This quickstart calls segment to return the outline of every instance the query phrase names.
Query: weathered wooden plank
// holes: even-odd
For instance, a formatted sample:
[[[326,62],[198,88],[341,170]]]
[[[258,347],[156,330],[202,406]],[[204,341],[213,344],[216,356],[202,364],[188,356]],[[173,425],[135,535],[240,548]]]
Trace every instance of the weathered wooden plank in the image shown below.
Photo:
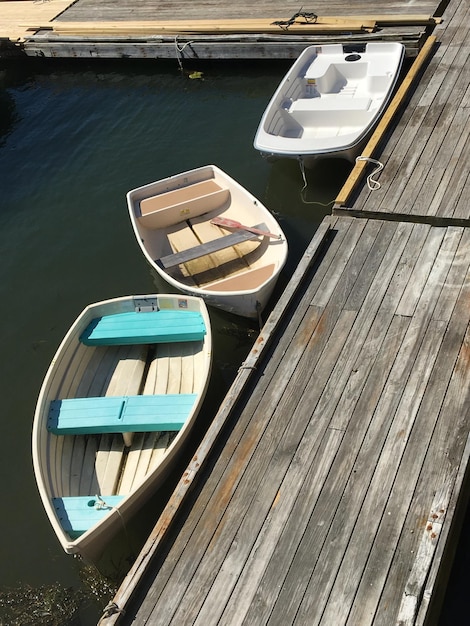
[[[248,17],[240,18],[200,18],[169,20],[154,19],[150,20],[137,20],[115,19],[111,21],[100,20],[88,21],[67,21],[67,16],[71,15],[70,11],[60,19],[45,25],[29,26],[38,29],[50,29],[56,32],[64,32],[111,31],[115,32],[124,31],[130,34],[139,31],[153,32],[162,29],[178,29],[182,31],[196,31],[200,29],[215,29],[219,30],[230,29],[259,28],[263,30],[270,26],[276,25],[278,30],[283,26],[290,29],[294,24],[298,26],[338,26],[343,29],[365,27],[403,25],[432,25],[441,23],[442,19],[424,14],[396,15],[378,16],[374,14],[350,16],[346,15],[337,16],[319,15],[314,18],[306,18],[301,15],[297,17],[292,25],[275,23],[289,20],[292,16],[282,15],[253,18]],[[26,22],[20,26],[27,26]],[[17,12],[21,16],[23,12]]]
[[[257,590],[257,583],[269,563],[270,557],[284,528],[283,522],[290,510],[289,506],[295,502],[294,498],[305,476],[301,471],[295,480],[294,476],[295,472],[291,472],[289,477],[282,483],[268,514],[269,524],[264,523],[261,530],[269,529],[269,535],[259,534],[257,527],[251,529],[249,524],[245,524],[236,538],[250,551],[241,553],[233,543],[233,560],[225,559],[223,567],[233,565],[236,572],[241,570],[241,575],[236,578],[231,577],[229,570],[222,569],[205,601],[196,623],[203,625],[214,610],[216,616],[223,616],[224,623],[237,624],[246,623],[244,619],[252,596]],[[318,460],[309,478],[314,486],[312,499],[317,495],[344,434],[339,431],[328,430],[321,436],[312,428],[306,439],[302,439],[303,456],[309,444],[311,451]],[[316,447],[321,448],[322,455],[315,455]],[[238,584],[237,593],[232,593],[232,587]],[[316,431],[319,431],[321,426],[318,422]],[[244,588],[239,586],[241,582],[245,583]],[[265,554],[260,551],[263,545]],[[312,447],[313,441],[317,445]],[[248,534],[253,530],[255,534]],[[230,603],[225,607],[228,599]],[[256,543],[252,542],[256,537]],[[276,516],[278,510],[280,515]]]
[[[464,52],[461,48],[452,65],[452,72],[447,72],[446,78],[436,100],[439,117],[435,118],[435,122],[428,140],[407,182],[406,188],[400,198],[400,202],[405,206],[410,206],[410,214],[425,215],[430,213],[430,201],[428,197],[436,188],[439,182],[438,172],[443,172],[446,165],[445,151],[450,143],[452,153],[455,148],[456,138],[464,132],[468,118],[468,110],[461,108],[461,102],[467,90],[470,73],[467,61],[470,48]],[[443,101],[447,101],[441,111],[440,105]],[[432,118],[428,118],[428,124],[432,123]]]
[[[454,217],[465,216],[466,219],[469,219],[470,213],[470,175],[467,175],[454,211]]]
[[[413,552],[416,556],[403,588],[401,603],[398,610],[397,623],[404,626],[415,624],[416,618],[423,589],[437,545],[445,518],[445,512],[449,503],[453,487],[452,480],[447,480],[434,496],[433,504],[425,522],[423,531],[418,545],[414,547]],[[403,574],[400,578],[404,578]]]
[[[395,312],[399,304],[416,262],[416,250],[421,250],[429,233],[430,227],[424,224],[416,224],[412,226],[408,225],[405,230],[408,234],[408,239],[402,253],[381,304],[381,309]],[[405,227],[403,223],[399,225],[399,230],[403,230]]]
[[[411,227],[402,229],[398,228],[396,223],[385,223],[382,232],[383,243],[382,254],[378,259],[376,274],[371,276],[367,291],[363,292],[363,300],[360,304],[359,313],[349,335],[346,347],[337,362],[335,368],[325,385],[319,402],[313,415],[326,419],[330,419],[337,405],[332,400],[340,391],[344,390],[354,372],[359,351],[367,340],[368,334],[377,313],[381,306],[382,300],[387,290],[402,252],[406,245]],[[392,232],[394,237],[389,238]]]
[[[373,157],[375,151],[398,109],[407,95],[417,77],[418,73],[432,52],[435,42],[435,37],[429,37],[419,53],[407,75],[400,86],[370,139],[362,152],[362,156]],[[356,163],[353,171],[335,200],[336,205],[345,205],[359,181],[364,176],[364,171],[367,165],[367,161],[360,161]]]
[[[248,0],[239,0],[235,3],[220,2],[220,0],[206,0],[202,3],[195,4],[192,0],[180,0],[178,4],[163,2],[150,3],[146,0],[136,0],[132,3],[127,0],[103,0],[98,3],[94,0],[80,0],[67,11],[67,18],[80,20],[101,19],[137,19],[155,19],[156,14],[161,19],[169,20],[180,19],[197,19],[201,17],[215,19],[265,18],[267,16],[290,17],[299,11],[300,5],[292,0],[262,0],[254,4]],[[317,0],[314,12],[321,16],[354,16],[365,17],[370,15],[372,10],[374,15],[388,19],[419,15],[432,15],[437,7],[436,0],[416,0],[411,4],[403,0],[396,0],[392,6],[378,3],[371,9],[371,5],[363,0],[351,0],[347,3],[342,0],[334,0],[330,2],[323,0]],[[306,11],[311,9],[304,7]]]
[[[428,474],[422,471],[423,459],[427,452],[437,418],[440,414],[446,423],[445,415],[459,415],[460,411],[453,411],[449,406],[447,411],[441,410],[444,395],[450,398],[448,388],[449,380],[452,374],[452,365],[460,348],[463,334],[467,326],[469,315],[468,311],[462,315],[461,307],[468,297],[468,282],[464,293],[459,298],[460,303],[453,315],[452,333],[447,330],[447,322],[430,322],[428,332],[430,352],[420,347],[418,355],[419,362],[415,360],[409,382],[406,386],[402,402],[389,435],[389,442],[391,458],[387,463],[388,471],[394,466],[396,458],[406,443],[403,459],[398,470],[396,485],[392,492],[392,499],[387,505],[387,510],[391,512],[391,518],[387,513],[383,516],[379,532],[375,541],[374,553],[375,565],[369,561],[367,577],[362,579],[354,605],[352,623],[366,623],[366,615],[375,615],[375,610],[367,603],[375,603],[382,592],[382,585],[377,583],[378,564],[383,562],[387,553],[391,557],[395,548],[393,539],[401,532],[400,514],[406,514],[413,495],[416,482],[421,473],[423,484],[428,485],[428,493],[435,489],[440,471],[429,468],[430,475],[436,475],[436,480],[428,479]],[[387,600],[383,598],[380,615],[385,614],[381,623],[389,623],[394,622],[393,607],[387,608]],[[444,269],[434,275],[432,290],[437,293]],[[397,583],[397,578],[390,575],[390,590],[403,588]],[[414,379],[426,387],[418,394],[414,389]],[[416,521],[422,519],[422,513],[412,517],[411,528]],[[382,473],[382,483],[379,489],[385,489],[386,476]],[[431,454],[428,459],[431,464],[436,462],[436,456]],[[460,381],[464,389],[466,389],[464,381]],[[406,432],[411,433],[408,442]]]
[[[452,315],[455,307],[458,300],[459,294],[463,286],[467,272],[470,265],[470,230],[466,228],[462,230],[461,240],[452,261],[452,265],[448,273],[432,315],[433,319],[437,319],[445,321],[450,321]],[[448,230],[449,234],[455,229],[449,228]]]
[[[91,21],[85,22],[73,21],[69,22],[63,21],[51,22],[49,26],[55,32],[59,34],[94,34],[98,33],[113,34],[127,34],[131,35],[145,33],[149,34],[206,33],[264,32],[283,32],[287,30],[291,33],[301,33],[305,34],[364,31],[374,31],[377,22],[373,19],[367,20],[343,17],[345,18],[335,18],[329,22],[324,17],[312,22],[306,22],[300,18],[293,23],[285,26],[276,23],[280,18],[248,19],[189,20],[184,19],[169,21],[157,20],[153,21]],[[282,17],[280,21],[286,21]]]
[[[278,376],[273,379],[273,389],[265,391],[264,398],[269,397],[269,404],[264,403],[257,408],[264,417],[265,420],[270,415],[270,424],[277,423],[282,424],[286,424],[286,416],[292,414],[292,408],[288,406],[291,401],[291,395],[284,392],[284,382],[280,383]],[[310,385],[312,385],[310,378],[311,369],[314,365],[310,354],[305,347],[305,341],[307,336],[305,331],[300,331],[301,342],[296,349],[302,346],[302,350],[306,350],[307,357],[296,364],[295,377],[295,383],[289,373],[292,369],[287,366],[287,371],[283,367],[282,380],[287,378],[294,387],[296,389],[302,388],[310,379]],[[191,601],[196,602],[198,598],[202,597],[201,590],[201,578],[205,578],[198,570],[198,588],[194,590],[194,595],[190,594],[184,584],[183,586],[186,590],[183,597],[178,603],[178,599],[171,603],[179,606],[178,607],[175,619],[185,620],[189,619],[188,614],[181,615],[183,611],[187,610],[187,605]],[[325,348],[322,366],[318,368],[318,372],[315,377],[316,383],[312,387],[317,393],[321,386],[321,380],[335,364],[336,356],[336,350],[332,348]],[[197,537],[198,551],[199,555],[204,551],[202,542],[207,531],[208,525],[207,520],[202,517],[200,529],[194,532]],[[320,335],[316,334],[311,338],[317,348],[323,343],[327,341],[329,335],[328,326],[332,327],[322,321]],[[244,504],[252,499],[244,497],[241,500],[240,505],[235,507],[237,513],[235,517],[235,524],[239,524],[243,516]],[[257,438],[257,455],[260,455],[263,463],[268,460],[271,453],[267,450],[263,450],[261,442]],[[315,329],[315,324],[310,316],[314,312],[314,307],[309,307],[310,315],[306,319],[306,328],[309,328],[309,334]],[[184,567],[180,575],[186,579],[186,585],[191,585],[191,568]],[[308,395],[307,402],[302,406],[309,410],[313,405],[313,398]],[[344,323],[338,325],[342,336],[346,332],[347,336],[348,325]],[[180,581],[176,581],[173,577],[170,582],[172,589],[176,588],[180,588]],[[364,256],[368,253],[369,242],[365,240],[361,243],[364,250]],[[227,480],[232,483],[233,470],[229,467],[227,475]],[[216,568],[212,564],[207,569],[207,576],[211,575]],[[234,507],[235,492],[231,492],[231,506]],[[253,484],[257,484],[252,480],[248,480],[247,484],[249,488],[253,488]],[[227,521],[224,524],[224,536],[228,531],[229,527]],[[263,502],[270,501],[264,490],[264,495]],[[222,485],[222,492],[227,496],[227,488]],[[306,372],[301,365],[305,360],[307,369]],[[302,421],[299,417],[294,420],[301,425]],[[159,614],[161,620],[161,611],[158,607],[155,609]],[[255,441],[251,433],[248,441]],[[244,459],[247,453],[246,448],[243,448]],[[239,462],[235,462],[236,467],[240,470],[240,466]],[[222,541],[220,532],[218,535],[218,541]],[[262,421],[257,420],[257,429]],[[335,339],[335,344],[339,344],[339,339]],[[219,514],[223,513],[219,505]],[[165,599],[165,608],[169,601]],[[272,471],[267,474],[272,478]],[[209,525],[210,533],[214,532]],[[269,445],[273,445],[273,441],[269,441]],[[220,503],[220,497],[216,496],[215,496]],[[343,294],[343,299],[348,296]],[[304,383],[299,382],[304,378]],[[282,429],[279,425],[280,432],[282,433]],[[259,466],[255,469],[259,472]],[[222,483],[226,482],[222,477]],[[255,516],[257,520],[260,516]],[[326,365],[328,360],[329,366]],[[219,559],[221,555],[217,555]]]
[[[327,423],[328,419],[328,415],[323,415],[320,411],[319,414],[319,419],[316,422],[315,420],[311,422],[312,424],[321,423],[324,421],[320,418],[324,418]],[[278,572],[283,571],[281,572],[286,572],[289,566],[288,564],[283,564],[282,568],[278,563],[278,567],[277,565],[276,570]],[[384,332],[384,329],[383,324],[379,323],[378,322],[376,328],[380,336],[380,333]],[[284,606],[290,596],[290,594],[286,594],[287,597],[281,602],[279,604],[282,606]],[[293,517],[295,518],[295,522],[296,524],[300,524],[300,519],[301,519],[297,514]],[[283,554],[293,554],[293,552],[289,550],[283,550]],[[278,585],[277,584],[273,584],[272,588],[274,589],[278,589]],[[308,402],[309,405],[313,405],[310,398],[309,397]],[[256,615],[255,619],[259,619],[259,615],[256,611]],[[281,617],[281,622],[284,618],[282,615]],[[390,225],[388,226],[393,226],[394,229],[396,225]],[[313,460],[314,464],[315,465],[317,461]],[[304,498],[300,499],[303,503],[304,499]],[[315,384],[316,388],[319,384]],[[315,383],[319,382],[315,380],[314,380]],[[372,345],[374,345],[374,342],[372,341]],[[367,348],[370,349],[370,346]],[[386,329],[387,325],[385,325]],[[336,427],[334,430],[336,431]],[[340,473],[337,475],[341,475]],[[310,481],[309,484],[311,484]],[[395,337],[395,332],[394,335]],[[290,537],[290,532],[289,535]]]
[[[456,214],[454,207],[458,198],[465,186],[465,179],[461,179],[462,171],[461,163],[465,162],[468,157],[470,129],[468,122],[468,112],[460,107],[453,124],[454,128],[459,128],[457,142],[455,135],[448,133],[438,154],[436,160],[431,165],[426,182],[421,191],[419,202],[428,208],[426,212],[430,215],[450,215],[454,217],[460,217],[469,218],[468,210],[461,215]],[[452,195],[457,193],[457,198]]]
[[[468,48],[465,44],[468,40],[470,12],[465,3],[460,3],[450,25],[444,29],[445,43],[440,43],[421,80],[421,84],[412,98],[405,113],[384,150],[385,167],[380,176],[381,188],[372,192],[363,187],[355,203],[365,211],[397,213],[401,214],[408,213],[421,216],[455,216],[451,190],[446,190],[446,183],[451,173],[444,168],[447,157],[443,153],[453,154],[461,132],[465,133],[465,106],[460,110],[459,101],[466,102],[468,97],[466,90],[468,86]],[[441,177],[442,181],[436,200],[431,202]],[[454,161],[457,172],[461,171],[458,156]],[[446,193],[449,200],[442,204],[440,197]],[[457,217],[465,217],[468,213],[465,208]]]
[[[433,372],[433,385],[428,387],[430,391],[423,397],[423,405],[416,418],[414,428],[397,476],[397,483],[388,506],[395,519],[388,520],[384,517],[381,528],[377,536],[374,557],[375,562],[382,561],[390,550],[391,540],[397,541],[399,551],[405,553],[406,549],[417,550],[416,541],[410,546],[411,537],[406,533],[398,544],[397,532],[400,526],[416,531],[416,539],[420,538],[419,531],[428,525],[428,508],[438,485],[442,485],[441,494],[445,496],[447,482],[454,482],[466,438],[459,436],[459,432],[467,418],[465,404],[468,400],[468,367],[458,367],[450,369],[449,349],[455,354],[461,345],[462,337],[454,332],[451,337],[446,336],[441,350],[448,368],[447,372],[442,371],[442,363],[439,368],[443,382],[437,380]],[[378,624],[387,624],[395,618],[401,599],[398,589],[406,586],[397,583],[399,571],[402,577],[401,581],[405,583],[410,567],[403,567],[399,559],[390,563],[392,567],[378,609]],[[370,597],[370,581],[365,580],[358,602],[358,611],[360,601],[366,602],[365,596]],[[401,521],[405,506],[411,506],[407,524]],[[449,493],[442,503],[444,507],[437,518],[443,519]],[[441,452],[456,444],[461,446],[459,450],[454,448],[449,455]],[[468,332],[461,353],[466,354],[468,339]],[[468,325],[468,312],[465,320]]]
[[[253,36],[247,34],[218,36],[207,35],[197,40],[198,35],[191,35],[184,39],[179,37],[179,49],[175,48],[175,37],[166,37],[164,41],[145,41],[141,38],[118,40],[107,38],[67,37],[55,38],[38,35],[30,36],[24,46],[24,51],[27,56],[39,56],[57,58],[83,58],[136,59],[140,58],[196,60],[245,59],[296,59],[307,45],[331,43],[355,43],[362,44],[368,41],[403,41],[410,56],[415,56],[420,34],[386,33],[381,32],[380,37],[376,34],[356,36],[353,33],[338,37],[319,35],[314,38],[300,34],[295,40],[293,36],[284,35],[281,41],[273,35],[269,41],[267,35]],[[181,49],[189,40],[191,44]]]
[[[173,617],[176,621],[189,622],[197,617],[196,624],[203,624],[209,615],[220,613],[236,580],[236,575],[242,568],[266,516],[277,501],[282,480],[291,461],[291,451],[308,443],[312,448],[312,454],[321,443],[326,423],[317,422],[315,432],[307,436],[305,428],[322,384],[326,380],[347,337],[354,314],[347,311],[339,321],[335,330],[328,338],[321,358],[312,372],[309,357],[302,359],[295,372],[294,388],[302,388],[299,377],[307,386],[301,394],[303,401],[297,405],[297,398],[287,391],[269,420],[276,425],[258,444],[254,455],[231,499],[230,507],[216,528],[218,551],[207,550],[194,578],[188,581],[187,589]],[[266,411],[265,405],[260,405],[261,415]],[[272,387],[276,387],[277,379],[273,378]],[[319,327],[318,334],[323,335],[323,327]],[[334,458],[334,449],[331,455],[327,458]],[[333,443],[337,442],[339,438],[335,436]]]
[[[344,245],[338,248],[338,253],[336,257],[329,266],[328,270],[323,276],[322,281],[311,302],[312,305],[323,307],[328,303],[334,290],[338,288],[338,283],[342,278],[344,284],[344,276],[343,271],[353,254],[356,245],[365,227],[365,223],[357,221],[350,224],[348,231],[347,244],[345,249]],[[349,285],[340,287],[343,289],[351,290]]]
[[[415,265],[406,289],[397,308],[397,314],[412,316],[422,293],[423,288],[434,265],[436,254],[440,247],[443,239],[446,233],[446,229],[443,228],[439,229],[430,229],[427,239],[419,253],[416,259]]]
[[[289,623],[297,612],[298,608],[301,603],[308,581],[315,568],[315,563],[326,563],[322,558],[318,562],[313,555],[318,554],[320,539],[317,543],[318,522],[324,521],[328,527],[327,516],[333,514],[336,507],[330,497],[330,490],[326,489],[321,495],[322,506],[313,519],[318,521],[311,521],[311,528],[305,532],[293,563],[289,570],[289,574],[284,582],[276,604],[276,615],[282,623]],[[377,298],[378,292],[386,289],[388,280],[381,272],[377,274],[382,277],[385,284],[376,284],[371,287],[371,295],[369,299],[372,303],[376,298],[379,302],[381,297]],[[340,378],[336,380],[330,376],[328,383],[333,391],[337,386],[340,391],[343,384]],[[404,369],[395,363],[394,375],[399,377],[404,375]],[[373,316],[373,307],[365,306],[365,317]],[[324,410],[331,411],[335,404],[331,394],[331,402],[325,405]],[[386,267],[393,274],[394,264],[389,257]],[[396,256],[395,265],[400,255],[396,245],[390,247]],[[350,374],[349,366],[337,374],[346,377]],[[316,412],[320,406],[320,402],[313,416],[324,417],[323,409]],[[390,420],[394,410],[382,414]],[[399,402],[395,395],[391,395],[389,401]],[[318,590],[313,590],[313,597],[317,597]],[[384,431],[381,427],[378,432],[383,436]],[[359,328],[359,332],[364,331],[364,324]],[[314,618],[309,612],[309,620]],[[389,406],[386,402],[384,407]],[[358,475],[363,475],[360,471]]]
[[[276,588],[277,588],[277,584],[274,584],[272,580],[271,582],[273,583],[273,587]],[[295,518],[297,521],[298,517],[298,516],[296,516]],[[286,596],[285,601],[289,600],[288,599]],[[307,550],[307,554],[311,554],[308,552]],[[282,605],[284,604],[282,603],[281,603]],[[290,594],[285,594],[288,595]],[[310,618],[310,613],[309,616]],[[431,343],[433,343],[432,341]],[[257,623],[259,623],[258,621]],[[263,601],[264,603],[264,600]],[[259,615],[258,616],[259,618]]]
[[[314,422],[309,426],[310,433],[296,453],[297,462],[290,467],[280,491],[279,500],[270,512],[268,520],[256,544],[224,614],[228,623],[258,624],[266,622],[291,564],[311,513],[326,483],[336,481],[340,490],[348,475],[347,468],[354,456],[354,441],[362,439],[367,422],[364,418],[365,410],[374,406],[381,392],[383,384],[393,363],[392,357],[401,341],[409,321],[402,317],[389,327],[385,322],[383,331],[386,335],[382,350],[376,353],[377,359],[374,366],[374,376],[369,378],[355,410],[347,437],[342,437],[342,431],[329,428],[324,440],[335,442],[341,435],[339,449],[335,456],[332,467],[327,466],[329,445],[321,444],[321,454],[312,454]],[[321,524],[317,526],[319,546],[328,528],[323,517]],[[314,562],[315,554],[304,555]],[[260,571],[252,574],[254,568],[264,568]],[[259,551],[264,555],[260,564]],[[375,326],[380,335],[380,323]]]
[[[427,573],[426,581],[422,593],[418,612],[415,623],[416,626],[423,626],[427,620],[429,615],[440,613],[442,608],[448,577],[440,575],[442,570],[446,563],[452,563],[458,546],[455,537],[460,535],[463,523],[463,513],[464,507],[462,503],[468,501],[468,487],[466,476],[470,458],[470,438],[467,434],[467,441],[460,460],[452,494],[445,513],[448,523],[451,519],[453,524],[445,523],[440,532],[440,538],[430,567]]]
[[[429,378],[445,327],[444,322],[433,322],[433,326],[424,336],[422,329],[414,329],[412,320],[394,369],[398,368],[402,371],[397,373],[405,383],[398,386],[402,393],[394,394],[400,401],[392,404],[393,410],[384,414],[386,436],[369,485],[359,513],[356,518],[355,530],[342,558],[341,567],[335,578],[329,566],[325,575],[331,586],[320,576],[318,587],[311,587],[302,611],[320,611],[323,607],[316,593],[318,589],[325,601],[325,610],[322,616],[326,623],[331,623],[332,615],[340,623],[346,623],[352,607],[354,611],[352,622],[366,625],[372,622],[375,612],[375,607],[382,589],[381,579],[387,575],[386,557],[391,558],[394,551],[396,533],[400,534],[402,526],[397,509],[390,506],[388,499],[394,487],[394,479],[400,465],[401,456],[414,422],[414,417],[419,408],[421,397]],[[363,476],[368,476],[362,464],[370,464],[369,452],[361,451],[362,462],[356,466],[356,472]],[[381,560],[375,567],[371,564],[371,554],[363,548],[367,546],[376,546],[376,558]],[[391,533],[381,541],[374,540],[379,524]],[[407,484],[407,492],[412,494],[414,485],[410,475]],[[364,570],[366,577],[361,580],[358,593],[357,581],[359,573]],[[398,489],[403,497],[402,508],[408,508],[403,490]],[[315,607],[310,606],[315,597]],[[324,595],[329,592],[329,597]]]

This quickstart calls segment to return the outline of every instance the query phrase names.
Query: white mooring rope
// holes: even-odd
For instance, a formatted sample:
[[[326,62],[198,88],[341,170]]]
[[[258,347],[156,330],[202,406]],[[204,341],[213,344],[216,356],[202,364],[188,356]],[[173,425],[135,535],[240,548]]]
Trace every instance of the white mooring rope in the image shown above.
[[[372,171],[372,173],[367,176],[367,184],[370,191],[378,190],[381,186],[379,182],[372,177],[379,173],[385,166],[379,161],[375,159],[369,157],[363,156],[356,157],[356,162],[362,161],[366,161],[371,163],[376,164],[377,167]]]

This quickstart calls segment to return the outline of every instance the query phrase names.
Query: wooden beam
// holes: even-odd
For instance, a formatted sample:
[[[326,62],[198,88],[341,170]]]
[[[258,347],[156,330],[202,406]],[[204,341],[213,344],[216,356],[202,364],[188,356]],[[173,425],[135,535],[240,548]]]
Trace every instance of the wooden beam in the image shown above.
[[[93,33],[110,34],[134,34],[138,33],[155,34],[169,33],[173,34],[182,33],[222,33],[245,32],[273,32],[306,33],[356,32],[371,31],[376,28],[376,20],[358,20],[354,18],[345,18],[329,23],[296,23],[286,28],[274,23],[281,20],[266,19],[246,20],[218,20],[170,21],[125,21],[103,22],[54,22],[46,25],[58,34],[89,34]]]

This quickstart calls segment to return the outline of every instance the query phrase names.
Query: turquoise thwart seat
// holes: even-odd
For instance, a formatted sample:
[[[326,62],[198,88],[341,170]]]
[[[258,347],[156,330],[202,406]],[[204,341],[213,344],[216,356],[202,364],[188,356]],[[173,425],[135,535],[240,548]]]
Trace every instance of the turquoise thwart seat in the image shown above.
[[[47,429],[57,435],[68,435],[137,432],[144,432],[179,431],[187,420],[197,398],[197,394],[166,394],[164,395],[150,395],[82,398],[55,400],[51,402],[48,416]]]
[[[80,337],[82,343],[89,346],[110,345],[129,345],[147,343],[164,343],[202,340],[207,332],[202,315],[198,311],[180,310],[164,310],[120,313],[96,318],[90,323]]]
[[[89,496],[72,497],[53,498],[52,502],[58,518],[64,531],[68,533],[72,539],[75,539],[92,527],[108,514],[123,498],[123,496]]]

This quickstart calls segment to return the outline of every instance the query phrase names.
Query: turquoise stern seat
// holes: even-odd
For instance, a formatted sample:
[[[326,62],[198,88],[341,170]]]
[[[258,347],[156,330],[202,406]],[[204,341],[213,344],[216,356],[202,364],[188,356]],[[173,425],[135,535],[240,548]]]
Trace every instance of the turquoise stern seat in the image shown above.
[[[64,531],[68,533],[71,538],[75,539],[88,530],[109,514],[112,509],[122,501],[123,496],[84,496],[56,498],[52,498],[52,503],[60,523]]]
[[[197,311],[179,310],[167,310],[163,309],[155,311],[130,312],[104,316],[92,320],[80,337],[80,341],[87,346],[114,345],[130,345],[148,343],[165,343],[203,340],[206,333],[205,323],[201,314]]]

